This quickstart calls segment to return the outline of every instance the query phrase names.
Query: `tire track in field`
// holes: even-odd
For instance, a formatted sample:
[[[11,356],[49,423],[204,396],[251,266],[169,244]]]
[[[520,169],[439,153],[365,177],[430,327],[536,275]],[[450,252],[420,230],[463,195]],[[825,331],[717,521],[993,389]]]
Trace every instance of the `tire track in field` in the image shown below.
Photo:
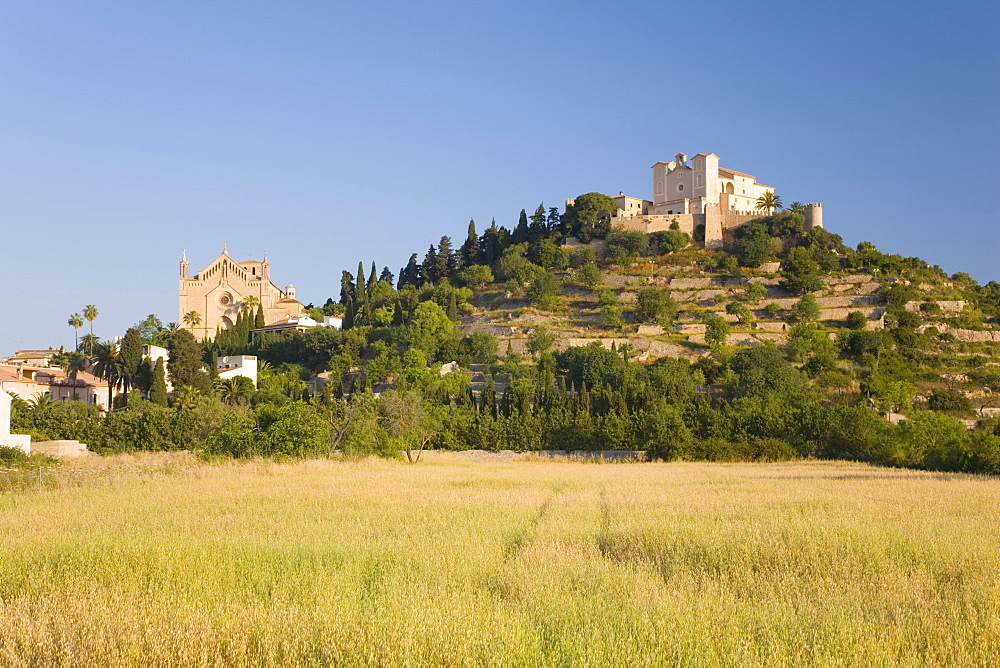
[[[551,495],[543,501],[526,523],[513,535],[504,547],[504,555],[507,560],[514,560],[533,543],[537,535],[539,526],[548,513],[553,502],[561,491],[556,488]]]

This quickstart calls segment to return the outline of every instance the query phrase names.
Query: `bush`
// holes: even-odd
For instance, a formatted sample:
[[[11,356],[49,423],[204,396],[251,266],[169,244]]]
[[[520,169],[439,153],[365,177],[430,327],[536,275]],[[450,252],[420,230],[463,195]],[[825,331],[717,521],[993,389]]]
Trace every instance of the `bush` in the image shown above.
[[[969,411],[973,409],[972,401],[964,394],[957,391],[945,389],[939,389],[933,391],[928,400],[928,406],[931,410],[940,411]]]
[[[651,235],[655,240],[659,252],[663,254],[671,253],[681,250],[689,245],[691,241],[691,237],[687,234],[679,230],[672,229],[667,231],[656,232]]]
[[[846,321],[847,327],[852,330],[860,331],[865,329],[868,320],[864,313],[857,311],[853,311],[848,314]]]
[[[527,290],[527,295],[530,302],[545,309],[550,309],[555,308],[558,304],[558,298],[561,293],[562,287],[562,281],[554,275],[548,272],[544,272],[534,278]]]
[[[594,262],[586,262],[576,273],[576,277],[579,283],[590,289],[593,289],[600,284],[602,277],[601,271]]]
[[[628,264],[648,251],[650,244],[650,238],[648,234],[633,230],[615,229],[608,236],[608,252],[612,259],[620,265]]]

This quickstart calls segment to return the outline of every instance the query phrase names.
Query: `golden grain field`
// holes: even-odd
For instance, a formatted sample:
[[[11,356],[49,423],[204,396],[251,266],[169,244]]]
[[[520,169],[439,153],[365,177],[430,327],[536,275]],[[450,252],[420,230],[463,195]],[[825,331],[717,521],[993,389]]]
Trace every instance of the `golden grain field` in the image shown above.
[[[91,458],[45,474],[41,487],[0,493],[0,663],[41,665],[478,664],[552,665],[723,664],[995,664],[1000,650],[1000,482],[988,478],[881,469],[844,463],[734,464],[598,464],[539,462],[478,463],[444,455],[414,466],[389,461],[202,464],[185,455]]]

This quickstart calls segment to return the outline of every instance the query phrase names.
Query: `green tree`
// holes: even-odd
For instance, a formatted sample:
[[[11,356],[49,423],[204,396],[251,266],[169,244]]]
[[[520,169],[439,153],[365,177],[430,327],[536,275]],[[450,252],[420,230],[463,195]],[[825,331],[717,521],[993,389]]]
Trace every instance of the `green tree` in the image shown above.
[[[106,381],[108,385],[108,410],[112,410],[114,389],[119,386],[121,379],[119,367],[119,352],[118,347],[115,343],[108,341],[97,345],[93,350],[94,362],[93,373],[98,377]]]
[[[88,355],[93,353],[93,346],[96,345],[97,341],[93,336],[93,321],[98,317],[99,313],[95,305],[86,305],[83,311],[83,317],[90,323],[91,347],[87,349]]]
[[[468,228],[467,237],[460,250],[460,254],[462,263],[465,267],[469,267],[478,263],[481,249],[479,238],[477,233],[474,219],[470,219]]]
[[[857,311],[853,311],[848,314],[846,321],[846,324],[849,329],[859,331],[865,329],[868,320],[864,313]]]
[[[766,226],[758,222],[754,222],[738,228],[736,250],[740,265],[747,267],[758,267],[770,259],[772,251],[772,238],[768,232]]]
[[[563,219],[569,223],[571,233],[576,234],[584,226],[594,227],[600,220],[609,218],[617,209],[617,201],[612,197],[595,192],[579,195],[572,204],[567,206]]]
[[[555,344],[557,337],[553,332],[551,332],[544,327],[536,327],[529,333],[526,345],[528,352],[537,357],[549,351]]]
[[[527,290],[527,295],[530,302],[544,309],[554,309],[558,304],[558,298],[562,290],[562,281],[550,272],[543,272],[534,278]]]
[[[752,305],[756,305],[766,296],[767,288],[763,283],[757,282],[747,283],[746,294],[748,303]]]
[[[169,372],[171,382],[176,389],[182,386],[190,386],[201,392],[208,392],[211,388],[211,380],[208,374],[203,370],[202,347],[188,330],[179,330],[172,336],[168,342]]]
[[[737,317],[741,324],[747,324],[753,320],[752,314],[749,308],[741,302],[731,301],[726,305],[726,312]]]
[[[811,292],[804,295],[793,305],[792,310],[797,320],[801,322],[815,322],[819,317],[821,311],[816,298]]]
[[[649,235],[643,232],[633,230],[615,229],[607,237],[608,251],[613,260],[620,265],[626,265],[645,253],[649,249],[650,241]]]
[[[435,301],[424,301],[417,306],[411,319],[410,332],[410,344],[426,353],[429,359],[436,359],[438,352],[445,341],[451,337],[453,330],[453,325],[446,312]]]
[[[494,281],[494,276],[490,268],[486,265],[472,264],[462,269],[458,274],[458,278],[467,285],[474,288],[480,288]]]
[[[724,318],[713,313],[707,313],[704,319],[706,326],[705,340],[708,345],[714,348],[725,345],[727,337],[730,331],[730,327]]]
[[[135,385],[142,359],[142,341],[138,329],[134,327],[128,329],[120,344],[118,356],[118,370],[126,397],[129,389]]]
[[[756,209],[760,211],[764,211],[769,215],[776,209],[781,209],[782,207],[780,196],[778,196],[772,191],[765,191],[765,193],[756,200]]]
[[[595,262],[587,262],[580,267],[576,274],[576,278],[579,283],[592,290],[600,284],[602,279],[602,274]]]
[[[162,406],[167,406],[167,400],[166,379],[163,358],[158,358],[153,368],[151,387],[149,393],[149,397],[152,402]]]
[[[79,350],[79,343],[78,332],[79,328],[83,326],[83,320],[79,313],[75,313],[70,316],[67,322],[68,325],[74,328],[74,335],[75,339],[74,346],[74,350]]]
[[[184,314],[182,319],[188,326],[192,328],[196,327],[202,323],[202,315],[197,311],[193,310]]]
[[[666,326],[676,318],[678,311],[678,305],[671,297],[668,291],[652,286],[639,288],[637,295],[637,305],[635,311],[636,318],[644,322],[659,322]]]
[[[790,250],[786,258],[782,263],[783,277],[782,286],[791,293],[802,295],[822,289],[822,281],[820,277],[820,267],[808,249],[801,247],[797,247]]]

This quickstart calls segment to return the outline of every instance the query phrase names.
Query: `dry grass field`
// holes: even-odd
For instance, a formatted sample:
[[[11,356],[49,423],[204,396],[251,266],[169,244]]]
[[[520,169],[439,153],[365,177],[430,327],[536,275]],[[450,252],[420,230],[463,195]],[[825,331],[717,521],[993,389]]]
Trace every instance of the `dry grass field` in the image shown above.
[[[0,493],[0,663],[41,665],[178,664],[600,664],[995,664],[1000,651],[1000,482],[993,479],[816,462],[767,465],[682,464],[478,463],[445,456],[414,466],[389,461],[201,464],[183,455],[90,458],[44,475],[42,487]]]

